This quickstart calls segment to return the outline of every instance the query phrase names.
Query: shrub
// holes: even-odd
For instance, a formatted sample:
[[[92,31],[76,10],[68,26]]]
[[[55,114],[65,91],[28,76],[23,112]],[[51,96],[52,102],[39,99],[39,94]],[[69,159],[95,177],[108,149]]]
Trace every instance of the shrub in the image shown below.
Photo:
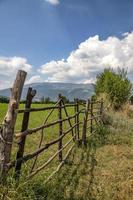
[[[120,70],[119,68],[117,73],[112,69],[105,69],[104,72],[100,73],[97,77],[95,89],[96,96],[102,93],[108,94],[106,95],[109,97],[109,101],[110,101],[113,107],[113,108],[117,109],[122,108],[123,105],[128,101],[131,94],[132,85],[128,78],[127,77],[127,73],[124,69]]]
[[[9,103],[9,98],[2,96],[0,96],[0,103]]]

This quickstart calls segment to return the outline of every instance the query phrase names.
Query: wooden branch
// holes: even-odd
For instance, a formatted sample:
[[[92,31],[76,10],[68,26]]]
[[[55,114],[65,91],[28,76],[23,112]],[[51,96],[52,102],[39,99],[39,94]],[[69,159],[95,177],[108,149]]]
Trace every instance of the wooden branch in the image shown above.
[[[70,118],[69,120],[69,116],[66,108],[64,105],[64,109],[67,119],[68,117],[68,121],[71,128],[72,126],[72,124]],[[72,137],[74,135],[73,128],[72,130]],[[62,99],[62,104],[65,105],[63,101]],[[74,105],[75,107],[75,104]],[[76,114],[75,115],[76,117]]]
[[[26,136],[22,136],[24,137],[20,137],[19,146],[16,158],[15,173],[15,180],[16,178],[19,182],[20,173],[22,162],[17,163],[19,162],[17,162],[18,159],[23,157],[25,144],[26,138]],[[30,108],[32,101],[33,97],[35,96],[36,92],[35,90],[32,90],[32,88],[28,88],[28,90],[26,100],[25,108]],[[23,131],[27,130],[28,126],[30,113],[29,112],[25,112],[23,117],[22,126],[22,127],[21,131]]]
[[[90,118],[86,121],[88,121],[99,118],[100,117],[102,116],[100,115],[95,116],[92,114],[93,117]]]
[[[26,72],[19,70],[17,74],[16,79],[14,83],[13,87],[11,91],[10,101],[9,103],[7,112],[3,122],[3,128],[2,133],[3,137],[6,142],[7,143],[2,143],[4,142],[0,141],[0,179],[3,184],[6,182],[7,172],[8,170],[7,165],[10,161],[11,152],[13,139],[14,131],[17,115],[15,111],[19,107],[19,103],[22,91],[26,76]]]
[[[68,151],[65,157],[62,162],[58,165],[57,169],[45,180],[44,184],[46,184],[58,171],[59,173],[59,171],[67,159],[75,145],[74,143],[72,146]]]
[[[47,128],[48,128],[59,123],[60,121],[60,120],[58,120],[57,121],[47,124],[42,125],[39,127],[31,129],[28,129],[25,131],[15,134],[16,138],[17,138],[28,135],[34,133],[35,133],[42,129]],[[63,122],[67,121],[68,119],[69,118],[66,118],[61,120]],[[74,115],[69,117],[70,120],[71,119],[75,117],[75,113]],[[78,113],[77,114],[78,116]]]
[[[59,150],[46,162],[40,167],[38,168],[32,173],[28,176],[28,179],[33,177],[35,175],[40,171],[49,165],[60,152],[62,152],[62,150],[63,150],[73,141],[73,137]]]
[[[59,106],[51,106],[51,107],[37,108],[33,108],[27,109],[29,108],[25,109],[17,109],[16,112],[19,113],[32,112],[46,111],[48,110],[55,109],[53,110],[59,109]],[[74,104],[65,104],[65,105],[60,108],[69,107],[74,107]]]
[[[43,123],[44,126],[47,122],[52,113],[53,113],[54,109],[50,110],[50,111],[47,115]],[[42,144],[44,136],[44,129],[42,129],[41,132],[41,138],[39,143],[39,147],[37,148],[40,148]],[[39,155],[36,156],[30,171],[32,173],[36,164],[38,156]],[[55,105],[56,107],[59,103],[59,102],[58,100],[57,103]]]
[[[58,97],[59,103],[58,115],[59,123],[59,137],[62,136],[63,131],[62,116],[62,107],[61,109],[62,103],[62,98],[60,93]],[[62,151],[59,150],[62,149],[62,140],[63,139],[59,140],[58,146],[59,156],[58,154],[59,158],[59,162],[61,162],[63,157],[62,155]]]
[[[30,154],[25,155],[24,157],[17,160],[18,163],[22,161],[22,163],[24,163],[33,158],[41,153],[45,150],[49,148],[51,146],[57,143],[62,139],[66,136],[64,135],[66,135],[70,132],[72,128],[74,129],[77,124],[73,125],[73,127],[69,129],[65,132],[57,139],[53,141],[51,141],[51,142],[46,144],[41,148],[34,152]],[[15,167],[16,160],[12,162],[7,164],[7,166],[9,169],[13,167],[14,165]],[[80,122],[79,123],[80,125]]]
[[[83,125],[82,138],[83,145],[86,146],[87,144],[86,137],[87,125],[88,113],[90,104],[90,100],[88,99],[86,102],[86,108],[85,112]]]
[[[76,114],[77,112],[76,121],[77,125],[78,124],[76,128],[77,130],[77,138],[78,142],[80,138],[79,137],[79,115],[81,112],[82,114],[82,110],[84,110],[83,108],[80,112],[79,114],[79,102],[79,101],[80,100],[76,99]]]

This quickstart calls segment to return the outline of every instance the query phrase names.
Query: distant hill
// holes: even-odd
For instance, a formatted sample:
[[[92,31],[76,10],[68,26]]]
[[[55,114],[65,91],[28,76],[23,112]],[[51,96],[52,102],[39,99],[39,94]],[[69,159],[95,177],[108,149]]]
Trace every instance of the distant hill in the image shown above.
[[[89,97],[91,97],[94,92],[94,84],[82,84],[64,83],[55,83],[44,82],[40,83],[36,83],[30,84],[24,86],[22,95],[22,99],[25,99],[27,93],[27,89],[30,87],[31,87],[37,91],[37,93],[34,99],[34,100],[39,101],[44,95],[44,98],[49,97],[50,97],[51,100],[56,101],[57,99],[58,94],[60,93],[64,96],[66,96],[69,100],[73,100],[75,98],[86,99]],[[10,89],[8,88],[9,89],[0,90],[0,96],[10,97]]]

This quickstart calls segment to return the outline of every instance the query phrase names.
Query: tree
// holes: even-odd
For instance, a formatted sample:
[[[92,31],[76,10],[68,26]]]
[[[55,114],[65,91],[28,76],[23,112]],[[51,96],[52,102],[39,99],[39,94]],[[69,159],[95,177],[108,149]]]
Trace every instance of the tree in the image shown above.
[[[132,85],[130,81],[127,77],[127,71],[126,71],[123,69],[118,68],[118,72],[116,72],[112,69],[105,69],[104,72],[100,73],[97,77],[96,83],[95,90],[96,95],[98,95],[102,93],[105,93],[109,98],[109,100],[114,108],[117,109],[121,108],[124,104],[128,101],[131,94]]]
[[[64,103],[69,103],[69,99],[68,99],[64,96],[62,96],[62,99]]]
[[[50,104],[50,97],[46,97],[44,101],[44,103],[48,104],[49,102]]]
[[[0,103],[9,103],[9,98],[8,97],[0,96]]]
[[[44,97],[43,95],[40,99],[40,103],[44,103]]]

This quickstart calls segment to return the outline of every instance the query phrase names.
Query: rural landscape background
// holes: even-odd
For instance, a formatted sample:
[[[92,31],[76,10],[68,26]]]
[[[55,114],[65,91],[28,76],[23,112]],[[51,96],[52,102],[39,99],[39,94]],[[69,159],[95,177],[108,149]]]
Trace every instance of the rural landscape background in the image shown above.
[[[122,200],[133,200],[133,21],[133,4],[132,0],[93,0],[11,0],[0,0],[0,22],[1,26],[0,31],[0,200]]]

